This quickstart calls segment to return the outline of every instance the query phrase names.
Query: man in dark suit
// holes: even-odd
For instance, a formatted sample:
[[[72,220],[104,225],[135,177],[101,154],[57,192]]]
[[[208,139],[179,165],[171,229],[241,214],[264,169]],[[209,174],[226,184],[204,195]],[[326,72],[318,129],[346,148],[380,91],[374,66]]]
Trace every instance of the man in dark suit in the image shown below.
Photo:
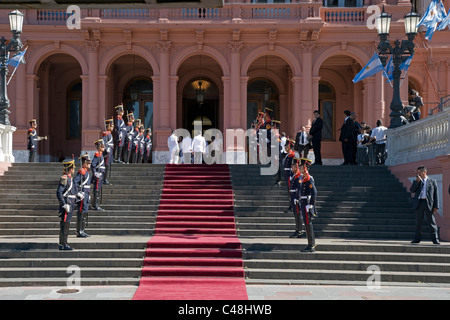
[[[414,205],[416,217],[416,230],[414,240],[410,243],[420,243],[421,239],[421,232],[424,216],[426,216],[428,222],[432,229],[432,242],[435,244],[440,244],[438,237],[438,228],[435,219],[435,215],[438,211],[438,187],[436,181],[427,176],[427,169],[424,165],[417,168],[417,175],[410,189],[410,193],[415,193],[414,200]]]
[[[344,161],[343,165],[349,165],[354,164],[353,153],[353,146],[356,142],[354,132],[355,134],[355,126],[354,121],[350,118],[351,113],[349,110],[345,110],[344,113],[346,117],[342,126],[340,129],[340,135],[339,140],[342,144],[342,150],[344,158]]]
[[[312,138],[311,139],[313,147],[315,158],[314,164],[317,165],[322,165],[321,150],[322,131],[323,127],[323,121],[320,117],[320,114],[318,110],[314,110],[313,114],[314,118],[310,129],[309,134]]]

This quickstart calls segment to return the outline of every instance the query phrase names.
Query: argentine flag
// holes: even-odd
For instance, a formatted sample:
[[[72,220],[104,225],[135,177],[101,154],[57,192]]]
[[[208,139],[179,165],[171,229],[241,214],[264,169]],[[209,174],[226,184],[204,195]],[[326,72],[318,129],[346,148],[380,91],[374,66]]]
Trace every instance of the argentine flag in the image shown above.
[[[450,8],[449,11],[447,15],[440,23],[437,28],[438,31],[445,29],[448,25],[450,30]]]
[[[379,72],[384,70],[384,68],[381,62],[377,53],[376,52],[363,69],[358,73],[352,81],[354,82],[352,83],[356,83]]]
[[[437,27],[438,23],[445,19],[447,17],[444,6],[440,0],[432,0],[426,11],[424,15],[417,25],[417,27],[423,25],[428,28],[425,37],[426,40],[430,41]]]
[[[393,58],[391,55],[391,57],[386,65],[386,66],[383,73],[384,77],[389,81],[387,82],[392,82],[393,78],[393,74],[392,74],[394,67],[393,62]]]
[[[18,54],[17,54],[7,61],[7,64],[12,66],[15,68],[17,68],[20,63],[21,62],[25,63],[24,56],[27,49],[25,49],[25,50]]]

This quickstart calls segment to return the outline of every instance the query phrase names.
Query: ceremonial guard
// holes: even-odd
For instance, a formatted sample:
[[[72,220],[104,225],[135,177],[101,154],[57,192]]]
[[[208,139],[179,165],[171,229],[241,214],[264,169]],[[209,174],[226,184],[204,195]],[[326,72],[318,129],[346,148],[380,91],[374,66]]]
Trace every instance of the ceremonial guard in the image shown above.
[[[117,114],[117,115],[115,119],[115,124],[114,128],[115,132],[115,155],[114,162],[116,162],[121,163],[122,151],[125,143],[125,139],[127,131],[126,129],[125,122],[123,119],[124,110],[123,108],[123,104],[121,104],[115,107]]]
[[[284,158],[283,162],[284,174],[284,178],[287,186],[287,190],[289,199],[290,199],[290,194],[291,186],[290,187],[291,180],[290,182],[291,169],[292,163],[295,156],[295,152],[292,150],[293,144],[294,146],[295,141],[289,139],[288,138],[286,142],[285,149],[287,154]],[[287,212],[292,209],[291,202],[288,209],[286,212]]]
[[[144,152],[143,163],[148,163],[150,159],[150,157],[152,146],[152,141],[151,136],[152,138],[152,133],[151,128],[149,128],[145,130],[147,134],[146,135],[144,139],[144,146],[145,144]]]
[[[78,191],[78,196],[77,219],[77,224],[76,229],[77,237],[89,237],[90,235],[85,232],[85,227],[87,226],[89,205],[90,201],[90,191],[91,187],[90,185],[91,179],[90,174],[91,160],[87,153],[80,157],[82,167],[78,172],[74,179],[74,183],[77,187]]]
[[[127,116],[128,121],[126,125],[125,126],[125,145],[124,160],[123,158],[124,163],[129,164],[130,158],[130,153],[131,153],[134,136],[134,125],[133,127],[134,119],[134,114],[132,113],[128,113]]]
[[[57,198],[59,202],[59,216],[60,220],[59,241],[59,250],[73,250],[74,248],[70,247],[67,242],[70,223],[72,218],[73,211],[77,196],[78,190],[76,185],[73,181],[72,176],[75,170],[75,165],[74,160],[70,160],[63,162],[64,169],[63,174],[60,179],[58,187],[56,193]]]
[[[103,140],[100,139],[94,142],[97,148],[97,151],[92,161],[91,168],[92,174],[93,192],[93,196],[92,201],[93,199],[92,208],[93,210],[97,210],[104,211],[99,205],[104,173],[105,173],[105,164],[103,154],[105,148]]]
[[[309,169],[311,165],[311,160],[302,157],[301,162],[300,167],[299,167],[301,175],[301,185],[299,189],[298,195],[298,199],[302,216],[306,231],[308,241],[308,245],[300,252],[315,252],[315,237],[312,223],[311,219],[316,216],[315,203],[317,192],[314,181],[313,177],[309,173]]]
[[[112,133],[113,127],[114,129],[113,119],[107,119],[109,120],[105,120],[105,128],[106,130],[102,132],[102,138],[104,143],[105,149],[103,152],[103,156],[105,161],[105,173],[103,179],[103,183],[106,185],[110,185],[110,181],[109,183],[108,179],[110,177],[111,171],[111,163],[113,162],[114,150],[114,142]]]
[[[35,162],[35,156],[37,152],[38,143],[36,142],[43,140],[47,140],[47,136],[43,137],[38,136],[37,133],[36,129],[37,125],[36,119],[33,119],[29,121],[30,127],[28,131],[28,137],[27,135],[28,143],[27,148],[29,151],[29,162]]]
[[[140,135],[141,119],[136,119],[134,122],[134,128],[132,132],[132,140],[131,157],[130,162],[133,163],[137,163],[138,156],[139,154],[140,140],[143,139],[143,135],[144,134]]]
[[[139,147],[137,159],[137,163],[142,163],[143,158],[144,154],[145,146],[145,134],[144,136],[145,131],[145,127],[141,125],[139,129],[139,134],[138,139],[139,143]]]
[[[299,170],[298,165],[301,159],[294,158],[292,162],[291,168],[290,183],[290,197],[291,205],[295,221],[295,229],[294,233],[289,238],[301,238],[303,234],[302,225],[300,214],[300,206],[298,196],[298,192],[301,186],[301,174]]]

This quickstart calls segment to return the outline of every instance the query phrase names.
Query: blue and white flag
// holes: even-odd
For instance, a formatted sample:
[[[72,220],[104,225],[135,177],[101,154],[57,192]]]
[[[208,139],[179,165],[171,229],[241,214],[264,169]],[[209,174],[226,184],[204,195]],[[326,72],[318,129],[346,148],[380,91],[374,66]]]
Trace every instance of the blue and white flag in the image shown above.
[[[447,17],[444,6],[440,0],[432,0],[426,11],[424,15],[417,25],[417,27],[423,25],[428,28],[425,37],[426,40],[430,41],[437,27],[438,23],[445,19]]]
[[[449,11],[444,19],[441,21],[436,30],[440,31],[441,30],[445,29],[448,26],[450,30],[450,8]]]
[[[14,67],[14,71],[12,73],[8,81],[7,82],[7,86],[13,77],[17,69],[21,62],[25,64],[25,61],[24,56],[28,47],[26,47],[21,53],[17,54],[10,59],[7,60],[7,65],[10,65]],[[9,59],[9,56],[8,57]]]
[[[15,68],[19,67],[18,66],[21,62],[25,63],[24,58],[25,53],[27,49],[26,47],[26,49],[21,52],[22,53],[17,54],[7,61],[7,64],[12,66]]]
[[[393,58],[391,54],[391,57],[386,65],[385,69],[383,73],[384,77],[389,81],[387,82],[392,82],[393,78],[393,74],[392,74],[394,67],[393,62]]]
[[[412,59],[414,55],[413,53],[412,55],[405,60],[400,66],[400,69],[403,70],[407,71],[411,63]]]
[[[375,53],[371,59],[369,61],[366,66],[362,68],[362,69],[355,77],[352,81],[354,82],[352,83],[356,83],[379,72],[385,70],[377,53]]]

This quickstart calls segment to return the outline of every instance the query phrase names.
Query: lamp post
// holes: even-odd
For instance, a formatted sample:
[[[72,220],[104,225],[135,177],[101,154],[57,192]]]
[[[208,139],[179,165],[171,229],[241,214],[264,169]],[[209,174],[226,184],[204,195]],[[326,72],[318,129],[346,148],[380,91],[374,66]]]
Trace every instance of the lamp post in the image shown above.
[[[407,40],[395,40],[395,46],[393,47],[388,39],[390,26],[392,17],[384,11],[384,6],[383,11],[377,18],[377,29],[380,41],[377,49],[380,55],[380,59],[384,67],[386,64],[387,56],[392,55],[393,64],[394,68],[392,73],[393,77],[393,95],[390,107],[391,111],[390,115],[391,121],[389,128],[395,128],[401,126],[401,116],[403,108],[402,102],[400,98],[400,80],[401,72],[400,65],[408,59],[414,52],[414,39],[417,33],[417,25],[420,19],[420,15],[412,11],[405,16],[404,19],[405,32],[407,36]]]
[[[8,44],[3,36],[0,40],[0,124],[6,125],[10,125],[9,116],[10,111],[7,109],[11,106],[7,95],[7,85],[8,63],[8,52],[17,53],[22,49],[22,43],[20,37],[22,31],[24,15],[18,10],[15,10],[9,13],[10,27],[13,36]]]

